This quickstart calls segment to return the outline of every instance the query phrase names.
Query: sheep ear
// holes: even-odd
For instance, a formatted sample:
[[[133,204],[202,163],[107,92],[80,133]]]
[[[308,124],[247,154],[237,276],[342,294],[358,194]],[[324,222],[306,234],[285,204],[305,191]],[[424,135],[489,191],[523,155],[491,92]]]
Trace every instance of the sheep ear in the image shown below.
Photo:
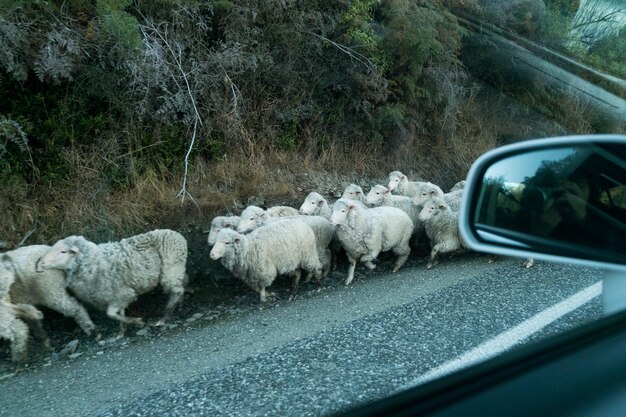
[[[386,195],[390,193],[390,191],[391,190],[387,189],[382,193]]]
[[[440,203],[438,207],[441,209],[445,209],[446,205],[444,203]]]
[[[406,179],[407,178],[406,175],[403,175],[399,178],[402,180]]]
[[[241,239],[239,238],[235,238],[234,241],[235,244],[239,244],[241,241]]]
[[[324,201],[323,200],[319,200],[321,201],[318,201],[317,205],[321,207],[322,206],[324,205]]]
[[[78,254],[80,252],[77,246],[72,246],[69,250],[70,252],[74,254]]]

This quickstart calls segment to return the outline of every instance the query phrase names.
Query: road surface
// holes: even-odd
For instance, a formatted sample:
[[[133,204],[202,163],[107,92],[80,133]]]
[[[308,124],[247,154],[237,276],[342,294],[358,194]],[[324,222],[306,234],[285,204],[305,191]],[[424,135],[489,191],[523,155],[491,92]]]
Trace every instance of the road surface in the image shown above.
[[[214,416],[314,416],[335,412],[382,397],[511,348],[575,327],[600,316],[601,271],[575,266],[541,263],[524,270],[520,260],[507,258],[489,264],[485,255],[469,254],[443,262],[431,270],[426,270],[424,260],[410,260],[397,274],[389,274],[391,260],[381,263],[377,271],[366,275],[363,269],[349,287],[342,286],[343,271],[335,272],[321,293],[305,285],[296,301],[282,300],[260,309],[254,295],[249,293],[229,314],[216,315],[199,307],[195,318],[181,318],[178,324],[165,329],[149,329],[144,336],[134,335],[134,328],[123,342],[86,341],[84,353],[75,359],[61,358],[0,381],[0,416],[163,416],[209,415]],[[277,285],[278,294],[285,294],[289,284]]]

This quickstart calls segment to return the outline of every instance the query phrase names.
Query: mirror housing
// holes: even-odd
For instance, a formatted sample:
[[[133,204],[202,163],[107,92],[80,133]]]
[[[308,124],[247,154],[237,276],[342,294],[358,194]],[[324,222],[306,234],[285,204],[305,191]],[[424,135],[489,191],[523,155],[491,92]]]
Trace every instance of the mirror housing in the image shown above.
[[[598,266],[605,268],[626,271],[626,135],[582,135],[542,139],[522,142],[497,148],[482,155],[471,167],[464,192],[460,215],[460,232],[469,247],[477,251],[505,255]]]

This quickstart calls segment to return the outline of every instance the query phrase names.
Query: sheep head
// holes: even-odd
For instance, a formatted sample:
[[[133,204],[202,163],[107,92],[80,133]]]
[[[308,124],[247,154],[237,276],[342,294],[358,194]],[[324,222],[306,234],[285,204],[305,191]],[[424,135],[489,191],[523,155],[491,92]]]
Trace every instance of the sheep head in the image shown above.
[[[305,199],[305,200],[299,209],[299,213],[302,215],[311,215],[317,212],[317,210],[323,207],[327,202],[321,194],[314,192],[310,192]]]
[[[251,231],[257,228],[265,223],[267,216],[265,212],[262,208],[255,206],[248,206],[240,215],[241,219],[238,226],[236,230],[240,233],[246,233]]]
[[[418,216],[420,221],[426,221],[436,216],[440,213],[449,209],[448,205],[441,198],[435,197],[430,199],[425,203],[423,208]]]
[[[382,185],[376,185],[371,188],[365,199],[365,203],[369,205],[377,206],[381,204],[385,196],[390,194],[390,190]]]
[[[237,251],[237,249],[241,244],[243,238],[244,238],[241,234],[234,230],[230,229],[222,229],[218,234],[214,245],[210,253],[211,259],[216,260],[227,256],[232,253]]]
[[[428,200],[434,197],[442,197],[443,193],[442,189],[438,186],[432,183],[428,182],[421,185],[416,195],[411,200],[412,204],[417,206],[425,204]]]
[[[338,200],[334,203],[332,212],[330,220],[333,226],[339,225],[347,223],[351,213],[358,209],[359,205],[363,206],[362,204],[349,199],[342,198]]]
[[[68,237],[57,242],[50,249],[38,262],[37,269],[55,269],[66,270],[70,268],[77,255],[80,253],[78,246],[72,244],[72,237]]]
[[[392,191],[398,188],[399,184],[404,181],[407,181],[407,177],[399,171],[394,171],[389,174],[389,182],[387,188]]]
[[[363,191],[361,187],[355,184],[350,184],[345,188],[341,198],[354,200],[359,201],[363,201],[364,199],[364,195]]]

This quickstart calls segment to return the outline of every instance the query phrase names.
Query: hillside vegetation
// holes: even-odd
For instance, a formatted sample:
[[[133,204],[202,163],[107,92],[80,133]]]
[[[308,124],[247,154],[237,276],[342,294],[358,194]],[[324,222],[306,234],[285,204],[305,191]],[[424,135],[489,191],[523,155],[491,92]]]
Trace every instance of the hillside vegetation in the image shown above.
[[[479,88],[470,80],[458,58],[463,32],[449,8],[475,4],[460,0],[235,0],[130,0],[20,1],[0,0],[0,210],[0,239],[8,249],[22,242],[50,242],[70,234],[82,234],[94,240],[114,239],[156,227],[184,228],[190,224],[204,226],[218,213],[236,212],[250,202],[296,204],[312,189],[331,196],[351,181],[384,179],[389,171],[399,169],[416,179],[429,179],[446,187],[463,178],[475,157],[498,144],[503,120],[494,121],[475,95]]]

